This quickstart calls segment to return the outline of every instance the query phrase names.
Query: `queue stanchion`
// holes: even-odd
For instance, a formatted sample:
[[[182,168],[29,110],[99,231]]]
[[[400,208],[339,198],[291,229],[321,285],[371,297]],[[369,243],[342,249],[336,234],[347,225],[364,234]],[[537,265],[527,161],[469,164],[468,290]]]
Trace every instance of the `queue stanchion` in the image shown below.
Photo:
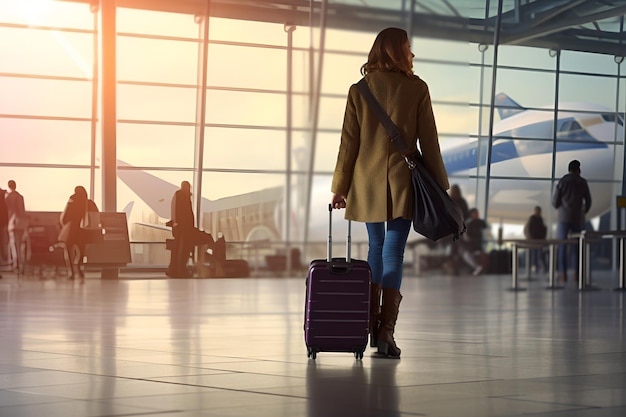
[[[589,241],[587,237],[587,230],[582,230],[579,236],[578,259],[579,257],[578,274],[578,287],[579,291],[599,290],[599,288],[591,286],[591,281],[590,260],[588,247]]]
[[[626,291],[626,270],[624,264],[626,260],[626,247],[624,241],[626,237],[621,233],[620,238],[619,251],[620,249],[619,258],[620,262],[619,267],[619,287],[614,289],[616,291]],[[620,196],[622,195],[616,197],[616,206],[618,214],[617,217],[617,227],[618,233],[623,232],[622,227],[622,213],[626,208],[626,196]]]
[[[586,230],[582,230],[579,236],[578,249],[578,259],[579,263],[578,268],[578,288],[580,291],[585,290],[586,279],[585,275],[586,269],[586,263],[587,259],[586,252]]]
[[[518,287],[518,269],[519,265],[518,258],[518,247],[517,243],[513,242],[512,245],[512,287],[509,289],[512,291],[523,291],[526,289]]]
[[[531,246],[527,246],[526,248],[525,255],[525,265],[526,281],[530,281],[534,280],[531,273],[531,269],[532,269],[530,260],[531,258],[531,252],[535,249]]]
[[[619,240],[619,251],[620,249],[619,257],[619,287],[614,289],[616,291],[626,291],[626,268],[624,264],[626,257],[626,248],[625,239],[622,235]]]
[[[590,251],[588,246],[585,246],[585,251],[584,249],[585,255],[585,288],[588,289],[595,289],[592,284],[591,261],[590,255]],[[589,245],[589,240],[587,240],[586,245]]]
[[[556,275],[556,269],[557,249],[558,245],[552,242],[549,246],[549,284],[548,289],[561,289],[565,287],[557,285],[555,277]]]

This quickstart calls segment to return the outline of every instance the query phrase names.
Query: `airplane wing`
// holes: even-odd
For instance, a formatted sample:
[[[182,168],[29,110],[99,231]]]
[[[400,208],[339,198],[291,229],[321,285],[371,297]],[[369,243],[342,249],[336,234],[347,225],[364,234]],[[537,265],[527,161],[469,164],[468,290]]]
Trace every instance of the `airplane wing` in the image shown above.
[[[202,197],[202,213],[206,224],[224,233],[228,240],[246,240],[258,235],[269,236],[275,236],[279,234],[283,219],[282,206],[285,190],[283,186],[274,186],[251,192],[234,195],[213,200]],[[134,167],[118,159],[118,166],[117,175],[154,213],[162,219],[171,219],[171,198],[180,186],[168,182],[149,173],[138,167]],[[169,227],[157,223],[135,222],[133,223],[147,229],[170,231]],[[237,222],[233,222],[233,209],[243,216]]]
[[[150,223],[138,222],[134,222],[133,224],[153,229],[167,231],[171,231],[171,227],[163,225]]]

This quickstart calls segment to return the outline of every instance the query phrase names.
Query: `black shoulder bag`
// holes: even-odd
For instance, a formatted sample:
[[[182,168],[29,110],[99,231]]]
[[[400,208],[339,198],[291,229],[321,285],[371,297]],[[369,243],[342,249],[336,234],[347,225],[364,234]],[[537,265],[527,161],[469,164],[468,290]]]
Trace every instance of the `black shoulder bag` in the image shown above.
[[[414,192],[413,217],[413,227],[415,231],[429,239],[435,241],[451,235],[453,236],[453,240],[457,240],[466,231],[462,210],[438,184],[424,165],[421,153],[417,150],[411,155],[410,150],[397,127],[373,95],[365,80],[361,79],[356,85],[371,109],[377,116],[386,130],[390,140],[403,156],[411,173]]]

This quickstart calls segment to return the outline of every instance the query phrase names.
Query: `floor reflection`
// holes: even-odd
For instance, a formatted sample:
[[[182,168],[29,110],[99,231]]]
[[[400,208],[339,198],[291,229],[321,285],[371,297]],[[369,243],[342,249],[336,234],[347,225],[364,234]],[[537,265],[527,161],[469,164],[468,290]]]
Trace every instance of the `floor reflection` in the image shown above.
[[[497,417],[546,416],[626,416],[626,344],[624,338],[624,293],[615,291],[615,276],[596,274],[593,281],[601,290],[580,292],[572,286],[557,291],[545,289],[547,277],[524,283],[528,291],[510,292],[510,276],[450,276],[404,277],[402,302],[395,337],[403,352],[400,360],[378,358],[369,347],[361,361],[349,353],[320,352],[316,360],[307,358],[303,332],[305,277],[249,279],[169,279],[137,275],[104,281],[89,275],[85,281],[22,279],[6,274],[0,282],[0,417],[83,415],[118,417],[134,415],[176,416],[307,417],[358,416],[397,417],[413,415]]]

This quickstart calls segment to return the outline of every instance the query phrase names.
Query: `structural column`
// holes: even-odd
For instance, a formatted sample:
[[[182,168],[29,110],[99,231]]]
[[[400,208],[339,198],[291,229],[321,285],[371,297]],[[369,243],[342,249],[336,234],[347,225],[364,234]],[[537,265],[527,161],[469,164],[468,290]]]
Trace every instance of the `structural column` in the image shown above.
[[[103,211],[115,212],[117,208],[116,193],[116,121],[117,117],[116,112],[116,0],[100,0],[100,44],[102,57],[101,62],[101,95],[102,99],[101,114],[102,154],[101,158]]]
[[[489,215],[488,213],[489,207],[489,193],[491,177],[491,169],[493,140],[493,129],[495,117],[495,99],[497,88],[496,83],[497,79],[498,59],[498,52],[500,40],[500,35],[502,16],[503,0],[498,0],[498,4],[493,44],[494,48],[493,57],[491,88],[491,97],[489,119],[489,134],[487,146],[485,173],[484,201],[482,209],[480,208],[483,218],[487,219]],[[477,160],[477,166],[480,167],[481,160]],[[480,203],[477,198],[477,205],[480,205]],[[483,156],[479,155],[480,159]]]
[[[201,216],[202,210],[202,185],[204,164],[205,142],[206,106],[207,84],[209,21],[210,0],[205,3],[204,13],[195,16],[195,21],[199,25],[198,44],[197,92],[196,99],[196,116],[195,121],[196,125],[194,147],[194,177],[193,181],[194,187],[196,219],[196,227],[202,228],[202,220]]]
[[[100,23],[99,28],[100,33],[101,65],[100,69],[101,77],[101,121],[102,153],[101,157],[102,201],[102,212],[117,212],[116,189],[117,178],[116,171],[116,122],[117,118],[116,111],[116,0],[99,0]],[[102,269],[102,279],[116,279],[118,275],[118,268]]]

